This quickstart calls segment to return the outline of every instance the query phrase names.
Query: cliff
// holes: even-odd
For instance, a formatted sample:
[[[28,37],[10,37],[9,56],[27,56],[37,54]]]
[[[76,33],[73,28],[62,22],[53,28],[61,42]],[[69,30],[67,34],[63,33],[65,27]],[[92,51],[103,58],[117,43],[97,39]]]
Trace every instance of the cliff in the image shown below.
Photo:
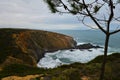
[[[48,51],[48,52],[51,51],[55,51],[55,50],[71,48],[75,47],[76,43],[73,39],[72,37],[61,34],[56,33],[52,32],[45,31],[39,30],[35,30],[19,29],[0,29],[0,67],[3,67],[10,64],[17,64],[15,63],[23,64],[31,66],[36,66],[36,65],[39,60],[39,59],[43,57],[45,52]]]

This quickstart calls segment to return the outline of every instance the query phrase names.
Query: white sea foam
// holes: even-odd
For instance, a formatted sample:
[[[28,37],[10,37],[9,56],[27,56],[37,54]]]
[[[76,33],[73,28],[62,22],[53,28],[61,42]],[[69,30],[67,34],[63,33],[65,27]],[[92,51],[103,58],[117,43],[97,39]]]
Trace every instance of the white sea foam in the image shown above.
[[[103,49],[99,48],[100,49],[90,49],[88,50],[90,51],[86,50],[73,49],[73,51],[67,50],[61,50],[51,53],[46,53],[44,58],[41,59],[38,64],[38,67],[49,68],[54,68],[61,65],[66,64],[70,64],[75,62],[86,63],[90,61],[96,57],[100,55],[103,55]]]
[[[78,42],[77,45],[81,45],[86,43],[85,42]]]

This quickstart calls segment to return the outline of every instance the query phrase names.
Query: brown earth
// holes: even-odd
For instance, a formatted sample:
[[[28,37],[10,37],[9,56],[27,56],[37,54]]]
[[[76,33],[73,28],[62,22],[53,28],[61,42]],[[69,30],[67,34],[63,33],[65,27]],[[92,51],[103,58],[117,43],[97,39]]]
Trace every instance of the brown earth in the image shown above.
[[[76,43],[73,39],[72,37],[61,34],[56,33],[52,32],[45,31],[39,30],[33,30],[17,29],[0,29],[0,67],[3,67],[10,64],[17,64],[15,63],[23,64],[31,66],[36,66],[37,62],[43,57],[45,52],[53,51],[61,49],[65,49],[75,47]]]
[[[40,77],[43,75],[29,75],[22,77],[16,76],[12,76],[6,77],[0,80],[35,80],[35,78]]]

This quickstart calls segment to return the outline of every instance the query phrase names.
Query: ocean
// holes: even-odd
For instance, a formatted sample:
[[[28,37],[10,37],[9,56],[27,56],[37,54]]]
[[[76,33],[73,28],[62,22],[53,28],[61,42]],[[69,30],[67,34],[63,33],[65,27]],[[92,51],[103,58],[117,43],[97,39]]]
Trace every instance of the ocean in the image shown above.
[[[97,49],[89,49],[92,51],[87,50],[83,50],[75,49],[71,52],[70,50],[59,50],[55,52],[50,53],[46,53],[44,57],[39,61],[38,66],[38,67],[47,68],[54,68],[61,65],[68,64],[69,66],[69,64],[77,62],[82,63],[86,63],[92,60],[98,56],[101,55],[103,55],[104,50],[102,49],[104,48],[101,48]],[[63,34],[68,35],[74,38],[75,41],[76,39],[78,46],[79,44],[90,43],[94,45],[98,45],[104,47],[105,38],[105,34],[98,30],[53,30],[53,32],[55,32]],[[110,36],[109,46],[108,51],[108,55],[116,52],[120,52],[120,32],[115,34],[114,34]]]

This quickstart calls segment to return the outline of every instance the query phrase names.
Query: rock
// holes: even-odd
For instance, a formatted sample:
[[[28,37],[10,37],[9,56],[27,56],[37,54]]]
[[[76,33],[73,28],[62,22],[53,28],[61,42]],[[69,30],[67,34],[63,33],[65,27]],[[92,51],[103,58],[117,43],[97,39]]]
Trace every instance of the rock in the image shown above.
[[[99,46],[95,46],[90,43],[86,43],[88,44],[84,44],[76,46],[76,49],[85,49],[98,48],[103,48]]]
[[[0,68],[1,66],[3,67],[7,65],[16,63],[29,65],[30,66],[36,66],[38,61],[43,57],[45,52],[53,51],[61,49],[66,49],[75,47],[76,43],[73,39],[72,37],[61,34],[56,33],[52,32],[45,31],[39,30],[35,30],[19,29],[0,29],[0,47],[1,45],[0,52]]]
[[[70,49],[71,52],[75,50],[71,49]]]

